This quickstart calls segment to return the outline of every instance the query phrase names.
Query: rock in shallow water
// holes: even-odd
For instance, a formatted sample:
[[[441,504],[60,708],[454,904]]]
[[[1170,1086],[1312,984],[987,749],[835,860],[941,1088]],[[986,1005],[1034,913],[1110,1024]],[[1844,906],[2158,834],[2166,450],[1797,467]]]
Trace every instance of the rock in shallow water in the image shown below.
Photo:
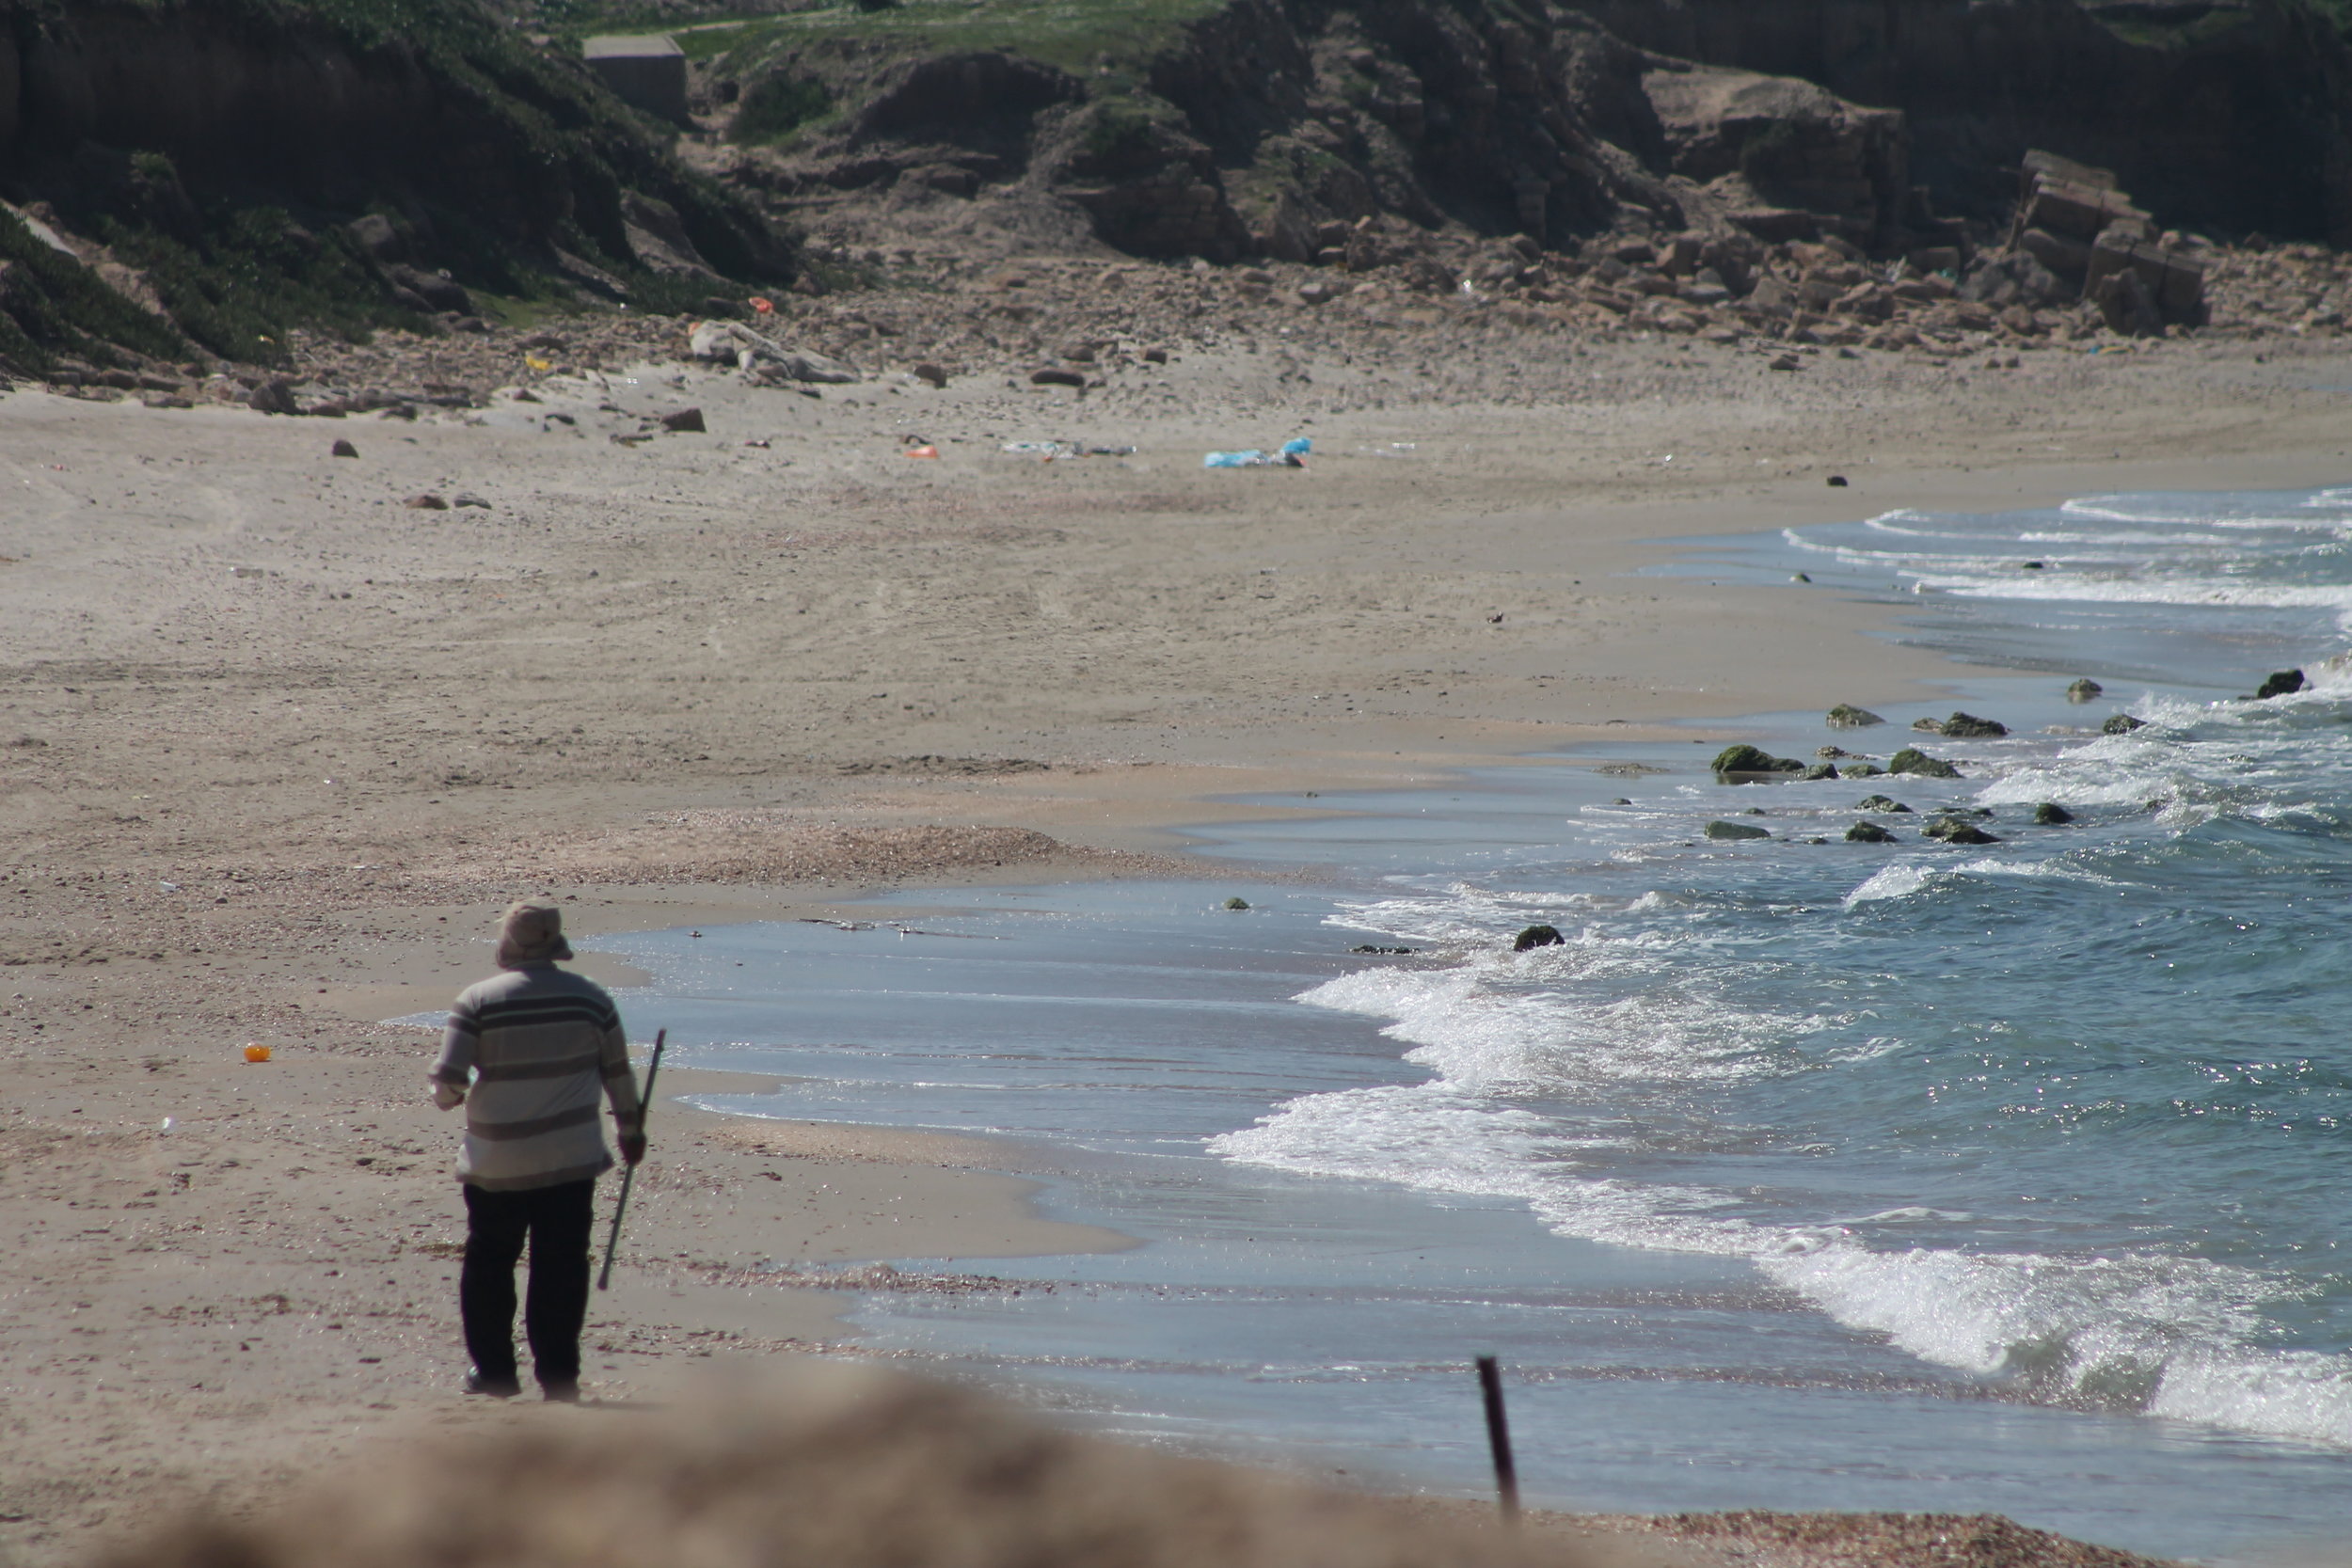
[[[1828,711],[1825,721],[1831,727],[1845,728],[1867,727],[1883,723],[1883,719],[1870,711],[1850,704],[1839,704]]]
[[[1981,718],[1956,710],[1950,717],[1942,722],[1939,730],[1946,737],[1967,738],[1983,738],[2006,736],[2010,732],[2007,726],[1997,721]]]
[[[1712,840],[1744,840],[1768,838],[1772,835],[1767,830],[1753,825],[1735,823],[1724,820],[1715,820],[1707,824],[1705,831],[1707,837]]]
[[[1878,824],[1866,820],[1854,822],[1846,832],[1844,837],[1848,842],[1883,843],[1898,841],[1898,835]]]
[[[1907,747],[1897,752],[1888,763],[1888,772],[1898,774],[1910,774],[1941,778],[1957,778],[1963,776],[1957,767],[1948,762]]]
[[[2104,689],[2099,683],[2087,677],[2075,679],[2067,689],[2066,693],[2069,702],[2079,704],[2090,702],[2103,694]]]
[[[1755,746],[1742,743],[1724,748],[1713,760],[1712,769],[1719,774],[1804,773],[1807,766],[1799,760],[1774,756]]]
[[[1857,809],[1868,812],[1889,813],[1909,813],[1913,810],[1907,805],[1883,794],[1874,794],[1858,802]]]
[[[2275,673],[2268,676],[2255,693],[2256,700],[2266,700],[2276,696],[2295,693],[2303,690],[2307,684],[2305,674],[2299,668]]]
[[[2127,734],[2145,726],[2145,721],[2127,714],[2117,714],[2109,717],[2102,725],[2102,734],[2116,735]]]
[[[2060,805],[2054,802],[2042,802],[2036,806],[2033,820],[2038,825],[2063,825],[2071,823],[2074,820],[2073,814]]]
[[[1534,925],[1524,928],[1514,941],[1514,951],[1522,952],[1540,947],[1565,944],[1565,940],[1557,928],[1549,925]]]

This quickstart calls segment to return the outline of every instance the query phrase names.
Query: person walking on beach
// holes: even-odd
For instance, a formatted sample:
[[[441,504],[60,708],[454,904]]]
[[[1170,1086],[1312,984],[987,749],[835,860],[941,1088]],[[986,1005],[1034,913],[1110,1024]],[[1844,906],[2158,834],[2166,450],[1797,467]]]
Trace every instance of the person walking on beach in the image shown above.
[[[503,915],[496,958],[501,973],[465,989],[456,1000],[431,1080],[439,1108],[467,1107],[467,1126],[456,1167],[468,1212],[469,1230],[460,1278],[460,1310],[471,1365],[467,1392],[508,1399],[521,1392],[514,1343],[515,1269],[528,1240],[531,1264],[523,1315],[533,1371],[547,1401],[579,1400],[580,1338],[589,1295],[593,1191],[596,1178],[614,1164],[599,1128],[598,1097],[612,1103],[622,1157],[634,1166],[644,1154],[641,1106],[617,1006],[601,986],[555,966],[574,956],[562,932],[560,908],[521,901]]]

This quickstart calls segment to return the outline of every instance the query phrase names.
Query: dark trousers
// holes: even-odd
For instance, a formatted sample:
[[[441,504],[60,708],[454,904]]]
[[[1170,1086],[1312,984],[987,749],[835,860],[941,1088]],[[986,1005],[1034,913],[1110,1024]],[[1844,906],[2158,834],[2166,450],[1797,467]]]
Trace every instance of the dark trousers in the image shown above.
[[[477,1371],[487,1381],[512,1381],[517,1376],[514,1342],[515,1271],[528,1240],[531,1264],[523,1315],[536,1378],[543,1387],[577,1383],[580,1368],[579,1341],[589,1296],[593,1179],[520,1191],[490,1191],[464,1183],[469,1228],[460,1277],[461,1310],[467,1345]]]

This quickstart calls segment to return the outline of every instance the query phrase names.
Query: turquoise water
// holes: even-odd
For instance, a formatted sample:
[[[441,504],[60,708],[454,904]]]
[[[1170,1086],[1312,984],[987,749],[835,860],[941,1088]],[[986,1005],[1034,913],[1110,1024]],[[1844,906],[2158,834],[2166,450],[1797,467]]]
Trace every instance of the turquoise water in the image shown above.
[[[1902,604],[1904,639],[1949,651],[1981,672],[1867,730],[1830,731],[1820,712],[1845,692],[1678,742],[1483,770],[1436,792],[1319,800],[1327,816],[1222,830],[1203,847],[1235,862],[1232,885],[1122,884],[989,893],[897,929],[771,925],[620,943],[661,977],[628,1011],[668,1024],[690,1062],[784,1074],[785,1089],[726,1109],[1009,1133],[1068,1151],[1050,1208],[1129,1229],[1148,1244],[1109,1258],[1015,1261],[998,1271],[1054,1290],[872,1299],[860,1320],[876,1343],[1002,1378],[1111,1430],[1442,1489],[1474,1490],[1484,1463],[1468,1357],[1504,1355],[1531,1495],[1574,1507],[1989,1509],[2120,1546],[2218,1560],[2334,1536],[2352,1509],[2352,1053],[2340,1038],[2352,966],[2335,934],[2352,887],[2352,704],[2316,662],[2347,643],[2352,491],[2265,496],[2105,497],[1996,517],[1917,515],[1693,545],[1674,568]],[[1915,741],[1964,776],[1722,785],[1704,761],[1730,736],[1809,759],[1824,744],[1884,757]],[[2008,737],[1946,740],[1907,727],[1959,707],[2006,722]],[[1963,806],[1997,843],[1950,847],[1917,832],[1933,807]],[[1251,864],[1310,860],[1340,868],[1329,886],[1252,880]],[[2313,691],[2255,704],[2234,699],[2289,665],[2320,677]],[[1509,936],[1540,921],[1566,940],[1516,954]],[[1764,827],[1768,839],[1708,840],[1709,820]],[[1899,842],[1845,842],[1866,814]],[[2089,705],[2065,700],[2075,674],[2108,687]],[[1915,809],[1863,813],[1878,792]]]

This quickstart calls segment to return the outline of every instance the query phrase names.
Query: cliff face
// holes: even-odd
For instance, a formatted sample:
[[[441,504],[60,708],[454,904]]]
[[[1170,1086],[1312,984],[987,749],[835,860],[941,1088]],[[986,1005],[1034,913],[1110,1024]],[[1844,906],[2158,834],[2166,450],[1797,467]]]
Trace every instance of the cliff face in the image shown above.
[[[1311,258],[1349,244],[1340,229],[1376,214],[1561,245],[1611,228],[1710,227],[1744,213],[1773,238],[1834,235],[1875,252],[1948,245],[1959,236],[1938,212],[1999,223],[2016,198],[2022,155],[2035,146],[2117,170],[2166,225],[2352,240],[2352,55],[2303,0],[1232,0],[1167,32],[1128,86],[1076,69],[1020,104],[1020,127],[998,115],[987,148],[934,113],[922,146],[814,132],[763,176],[780,191],[886,188],[900,178],[963,197],[1003,181],[1073,198],[1107,243],[1141,254]],[[847,54],[836,28],[795,44],[785,20],[766,58],[720,62],[755,87],[762,71],[825,74],[834,101],[853,107],[877,90],[871,65]]]
[[[1565,0],[1629,43],[1697,61],[1806,79],[1857,103],[1901,108],[1911,123],[1915,172],[1947,206],[1990,217],[2016,198],[2015,167],[2031,146],[2112,169],[2168,223],[2230,232],[2254,230],[2352,242],[2352,139],[2347,139],[2347,51],[2324,19],[2294,0],[2081,5],[2073,0]]]
[[[741,199],[689,173],[667,150],[667,136],[628,112],[576,63],[532,48],[471,0],[389,0],[328,8],[245,0],[0,0],[0,196],[41,209],[152,275],[167,315],[206,347],[241,356],[274,337],[258,327],[272,318],[329,320],[353,328],[402,319],[421,301],[380,264],[395,259],[502,293],[529,293],[529,275],[559,256],[584,257],[597,272],[659,271],[643,242],[648,212],[684,242],[662,251],[739,277],[788,277],[790,250]],[[395,215],[397,244],[347,242],[342,226],[370,211]],[[235,311],[215,309],[224,295],[243,296]],[[39,310],[14,311],[27,331]]]

